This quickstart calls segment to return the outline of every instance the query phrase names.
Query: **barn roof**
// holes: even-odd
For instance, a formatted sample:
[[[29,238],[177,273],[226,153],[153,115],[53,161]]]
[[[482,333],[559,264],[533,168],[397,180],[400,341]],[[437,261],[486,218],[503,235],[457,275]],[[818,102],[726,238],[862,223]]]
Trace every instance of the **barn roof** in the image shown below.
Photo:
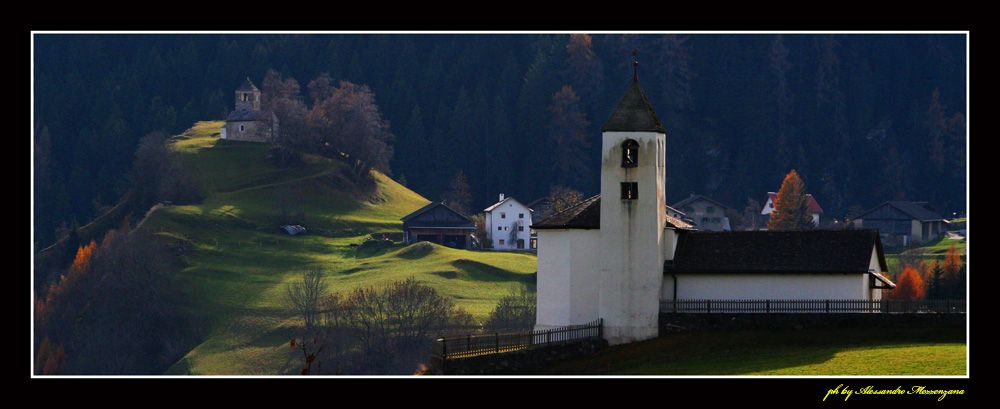
[[[665,133],[665,129],[658,119],[650,103],[641,88],[638,79],[634,78],[631,85],[626,92],[603,127],[601,132],[616,131],[649,131]]]
[[[890,206],[911,217],[914,219],[922,221],[932,221],[943,220],[943,218],[932,209],[927,202],[893,201],[887,201],[865,212],[861,215],[855,218],[862,219],[867,215],[884,206]]]
[[[456,226],[465,226],[476,223],[471,217],[448,206],[443,202],[432,202],[403,217],[400,220],[404,222],[408,222],[432,209],[440,206],[457,215],[464,221],[456,222],[436,221],[427,223],[429,223],[439,227],[446,227],[443,225],[448,224]],[[416,227],[420,224],[419,220],[414,222],[408,223],[411,227]]]
[[[890,286],[895,285],[879,274],[887,270],[878,230],[873,229],[849,229],[843,230],[769,231],[684,232],[680,235],[673,260],[665,263],[665,272],[672,273],[869,273],[869,267],[874,248],[878,259],[879,271],[873,272]]]

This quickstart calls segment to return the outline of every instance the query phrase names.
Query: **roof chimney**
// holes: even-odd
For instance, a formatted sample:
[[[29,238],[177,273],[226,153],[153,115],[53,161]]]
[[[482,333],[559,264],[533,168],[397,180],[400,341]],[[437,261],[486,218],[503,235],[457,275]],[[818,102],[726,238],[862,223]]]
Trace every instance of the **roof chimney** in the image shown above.
[[[499,201],[503,201],[504,199],[504,195],[505,194],[501,193],[499,195]]]

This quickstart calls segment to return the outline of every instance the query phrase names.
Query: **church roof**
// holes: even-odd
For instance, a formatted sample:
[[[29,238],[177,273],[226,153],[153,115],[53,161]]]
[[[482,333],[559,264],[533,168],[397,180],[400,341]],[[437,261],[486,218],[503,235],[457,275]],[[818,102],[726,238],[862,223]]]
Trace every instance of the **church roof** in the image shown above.
[[[246,78],[244,82],[235,90],[238,91],[259,91],[259,89],[253,84],[249,78]]]
[[[264,121],[276,119],[271,111],[236,110],[231,112],[226,119],[227,122],[242,121]]]
[[[576,204],[560,212],[553,214],[537,223],[534,223],[531,227],[535,229],[595,229],[600,228],[600,195],[595,195]]]
[[[895,285],[879,274],[887,269],[878,231],[874,229],[847,229],[842,230],[770,231],[686,232],[680,235],[673,260],[665,263],[665,272],[674,273],[869,273],[871,258],[875,248],[880,269],[874,273],[890,286]]]
[[[634,78],[632,83],[606,123],[602,126],[602,132],[615,131],[649,131],[665,133],[665,129],[658,119],[650,103],[641,88],[638,79]]]

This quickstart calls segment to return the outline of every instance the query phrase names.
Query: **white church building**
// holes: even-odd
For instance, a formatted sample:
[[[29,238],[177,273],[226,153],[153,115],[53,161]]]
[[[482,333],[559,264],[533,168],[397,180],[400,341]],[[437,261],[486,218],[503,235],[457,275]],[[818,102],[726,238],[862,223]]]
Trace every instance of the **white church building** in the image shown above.
[[[896,286],[883,275],[887,268],[877,230],[824,230],[792,232],[761,231],[700,232],[688,223],[668,215],[665,197],[665,162],[670,157],[664,129],[643,92],[636,76],[602,129],[600,193],[533,225],[538,237],[537,312],[535,330],[585,324],[603,318],[605,339],[612,345],[658,337],[659,300],[722,299],[880,299],[882,290]]]

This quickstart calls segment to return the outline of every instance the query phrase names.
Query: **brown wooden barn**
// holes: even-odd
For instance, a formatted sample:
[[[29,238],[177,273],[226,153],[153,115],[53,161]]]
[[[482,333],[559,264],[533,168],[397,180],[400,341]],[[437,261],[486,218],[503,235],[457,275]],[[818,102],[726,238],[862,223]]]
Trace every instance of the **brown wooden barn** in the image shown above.
[[[472,248],[473,236],[475,229],[475,222],[468,216],[451,208],[442,202],[433,202],[400,219],[403,223],[404,236],[405,244],[409,245],[421,241],[427,241],[454,248],[467,249]]]

